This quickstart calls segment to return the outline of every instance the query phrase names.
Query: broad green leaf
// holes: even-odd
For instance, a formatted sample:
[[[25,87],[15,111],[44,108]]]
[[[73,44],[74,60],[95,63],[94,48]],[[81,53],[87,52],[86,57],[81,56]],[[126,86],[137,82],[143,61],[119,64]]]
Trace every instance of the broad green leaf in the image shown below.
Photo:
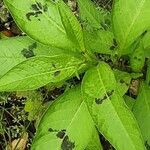
[[[125,53],[125,49],[129,47],[135,40],[135,39],[148,29],[150,26],[150,16],[149,18],[150,10],[150,1],[148,0],[116,0],[114,4],[113,11],[113,25],[115,37],[119,45],[120,51],[120,53]]]
[[[149,131],[150,123],[150,87],[148,85],[144,84],[142,84],[140,90],[140,91],[134,106],[133,108],[133,112],[137,120],[139,125],[142,132],[142,133],[144,140],[145,144],[147,142],[150,146],[150,129]]]
[[[22,36],[24,37],[16,37],[5,39],[0,40],[0,77],[1,77],[11,69],[15,66],[24,61],[30,58],[30,57],[37,56],[56,56],[65,53],[64,51],[53,47],[49,47],[38,43],[36,41],[32,40],[26,36]]]
[[[96,67],[90,69],[85,75],[82,84],[82,92],[88,107],[92,115],[98,129],[110,142],[114,147],[115,149],[124,150],[130,149],[135,150],[145,150],[142,137],[138,126],[136,120],[135,120],[133,115],[129,109],[126,105],[122,97],[118,93],[116,89],[117,88],[117,84],[112,70],[111,69],[108,65],[108,64],[102,62]]]
[[[73,50],[78,49],[74,43],[70,40],[63,25],[58,7],[59,7],[59,1],[55,1],[49,0],[50,1],[44,0],[18,0],[4,0],[5,3],[13,17],[17,24],[27,35],[36,40],[44,44],[48,45],[69,50]],[[61,8],[65,10],[65,15],[67,11],[65,8]]]
[[[61,17],[62,22],[64,26],[66,33],[72,42],[76,43],[77,47],[81,48],[79,49],[83,51],[84,51],[85,48],[84,47],[83,36],[82,29],[76,17],[74,16],[69,8],[69,7],[66,6],[64,2],[60,1],[59,6],[59,10]]]
[[[100,150],[101,148],[101,144],[100,146],[98,135],[95,128],[93,121],[88,111],[87,107],[85,103],[82,99],[80,88],[80,86],[76,87],[76,88],[69,90],[61,96],[53,103],[50,106],[41,120],[37,130],[36,136],[32,145],[32,150],[49,150],[47,149],[54,150],[69,150],[73,149],[77,150],[81,150],[85,149],[94,136],[95,141],[98,145],[96,150]]]
[[[24,90],[22,91],[28,90],[32,90],[40,87],[45,85],[49,83],[56,83],[61,81],[71,76],[75,73],[76,73],[78,69],[84,62],[80,57],[78,58],[68,55],[65,55],[61,54],[63,55],[49,56],[45,56],[33,57],[22,62],[12,68],[5,74],[0,78],[0,91],[13,91]]]
[[[111,54],[115,51],[112,51],[116,48],[115,47],[113,40],[113,34],[111,32],[103,30],[94,30],[91,32],[87,30],[84,30],[84,38],[86,49],[91,50],[89,51],[105,54]]]
[[[131,97],[127,95],[124,95],[123,97],[125,101],[125,102],[131,111],[132,111],[134,105],[136,100]]]

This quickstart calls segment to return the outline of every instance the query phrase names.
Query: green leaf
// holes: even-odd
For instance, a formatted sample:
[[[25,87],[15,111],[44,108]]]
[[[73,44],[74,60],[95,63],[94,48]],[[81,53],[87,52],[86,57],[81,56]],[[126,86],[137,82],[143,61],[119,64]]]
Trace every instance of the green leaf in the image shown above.
[[[84,33],[84,38],[86,49],[91,50],[89,51],[105,54],[112,54],[115,47],[114,43],[113,42],[113,34],[111,32],[103,30],[95,30],[94,32],[94,30],[91,32],[85,29],[83,33]]]
[[[5,39],[0,40],[0,46],[1,44],[0,51],[0,69],[1,67],[0,76],[1,77],[11,69],[22,62],[30,58],[31,57],[38,56],[56,56],[65,53],[64,51],[53,47],[49,47],[38,43],[36,41],[32,40],[26,36],[21,36],[23,37],[16,37]]]
[[[87,1],[83,0],[77,0],[79,8],[79,14],[82,21],[83,22],[87,23],[89,25],[95,28],[100,28],[101,26],[100,24],[103,18],[102,14],[100,12],[92,2],[91,0],[85,0]]]
[[[135,40],[135,39],[148,29],[150,26],[150,16],[149,18],[150,10],[150,1],[148,0],[116,0],[114,4],[113,11],[113,21],[114,33],[120,48],[120,53],[125,53],[125,49],[129,47]]]
[[[123,97],[125,101],[125,102],[131,111],[132,111],[133,107],[135,103],[135,99],[132,98],[132,97],[125,95]]]
[[[146,78],[146,82],[149,86],[150,84],[150,60],[148,60],[147,63],[147,69]]]
[[[76,46],[79,47],[80,50],[84,51],[85,48],[84,47],[83,36],[82,29],[76,17],[74,16],[69,8],[70,7],[67,7],[63,1],[60,1],[59,6],[59,10],[61,17],[62,22],[65,29],[66,33],[72,42],[76,43]]]
[[[55,2],[56,1],[38,0],[18,0],[4,0],[5,3],[13,17],[19,27],[29,36],[37,41],[38,41],[44,44],[48,45],[69,50],[73,50],[76,51],[76,46],[69,38],[63,25],[58,7],[59,7],[59,1]],[[61,8],[65,10],[65,15],[67,11],[65,8]]]
[[[142,41],[144,49],[145,56],[146,58],[150,58],[150,31],[148,31],[143,38]]]
[[[81,150],[85,149],[94,136],[97,144],[98,149],[95,150],[100,150],[101,148],[101,144],[100,146],[98,135],[95,128],[93,121],[89,113],[86,105],[82,99],[81,93],[80,86],[76,87],[76,88],[69,90],[61,96],[53,103],[50,106],[41,120],[41,121],[38,127],[36,136],[32,145],[32,150],[40,150],[41,148],[44,150],[52,149],[53,150],[58,150],[62,149],[63,150],[72,149]]]
[[[82,92],[88,107],[92,115],[98,129],[107,139],[113,145],[115,149],[125,150],[129,149],[136,150],[138,149],[145,150],[142,137],[138,126],[136,120],[135,120],[133,115],[126,105],[122,97],[118,93],[116,89],[117,87],[116,81],[113,72],[109,66],[105,63],[101,62],[97,67],[92,68],[88,71],[86,73],[83,80],[82,85]]]
[[[140,90],[140,91],[134,106],[133,108],[133,112],[137,120],[139,125],[142,132],[142,133],[145,143],[147,142],[150,146],[150,129],[149,131],[150,123],[150,98],[149,100],[150,96],[150,87],[148,85],[144,84],[142,84]]]
[[[132,71],[137,72],[141,72],[143,67],[144,67],[145,61],[145,54],[144,49],[142,44],[140,44],[138,48],[136,48],[130,57],[130,66],[131,64]]]
[[[119,94],[122,96],[126,93],[129,87],[131,80],[131,75],[129,73],[117,70],[114,70],[114,74],[117,82],[117,86],[118,88],[117,89]]]
[[[142,40],[144,49],[149,48],[150,48],[150,31],[148,31],[145,35]]]
[[[78,68],[83,64],[84,60],[79,57],[79,58],[74,57],[69,55],[65,55],[61,54],[63,55],[49,56],[45,56],[33,57],[22,62],[12,68],[5,74],[0,78],[0,91],[15,91],[22,90],[22,91],[35,89],[45,85],[49,83],[56,83],[68,78],[76,72],[77,72]]]

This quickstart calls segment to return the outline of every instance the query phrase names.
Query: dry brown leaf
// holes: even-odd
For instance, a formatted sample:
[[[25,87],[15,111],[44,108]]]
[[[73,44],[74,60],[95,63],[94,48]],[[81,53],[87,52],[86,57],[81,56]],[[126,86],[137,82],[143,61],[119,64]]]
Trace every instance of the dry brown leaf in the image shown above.
[[[24,133],[24,134],[20,140],[20,138],[18,139],[13,140],[6,148],[6,150],[25,150],[28,139],[28,133]]]

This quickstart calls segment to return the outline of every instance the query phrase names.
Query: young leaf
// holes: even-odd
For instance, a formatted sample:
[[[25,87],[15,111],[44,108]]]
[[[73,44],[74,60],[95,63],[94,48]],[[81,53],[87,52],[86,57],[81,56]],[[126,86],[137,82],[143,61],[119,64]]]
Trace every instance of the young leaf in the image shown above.
[[[104,63],[100,63],[97,67],[93,68],[86,73],[83,80],[82,85],[82,89],[83,95],[90,111],[92,115],[98,129],[110,142],[114,147],[116,149],[125,150],[130,149],[135,150],[139,149],[144,150],[144,146],[142,137],[138,126],[136,120],[135,120],[133,115],[126,105],[122,97],[118,93],[116,89],[116,81],[113,72],[110,67],[106,64]]]
[[[141,86],[141,88],[138,96],[134,106],[133,108],[133,112],[137,120],[139,125],[142,132],[143,137],[145,142],[146,143],[150,145],[150,129],[149,131],[150,123],[150,98],[149,100],[150,96],[150,87],[147,85],[143,83]]]
[[[33,40],[32,40],[26,36],[21,36],[23,37],[16,37],[5,39],[0,40],[0,46],[1,44],[0,51],[0,66],[1,70],[0,73],[0,77],[1,77],[11,69],[15,66],[24,61],[32,57],[47,56],[56,56],[65,53],[64,51],[53,47],[50,47],[40,44],[37,42]]]
[[[135,40],[135,39],[148,29],[150,25],[150,16],[149,18],[150,10],[150,1],[148,0],[116,0],[114,4],[113,11],[113,23],[115,38],[116,38],[120,48],[120,53],[125,53],[124,50],[130,46]]]
[[[47,45],[51,45],[52,46],[69,50],[74,50],[75,52],[76,47],[69,38],[62,23],[60,13],[58,9],[59,1],[54,2],[56,1],[37,0],[39,1],[31,0],[18,0],[4,0],[5,3],[12,15],[17,24],[27,35],[36,40]]]
[[[74,15],[72,14],[71,10],[67,7],[63,1],[60,1],[59,6],[59,10],[61,17],[62,22],[65,29],[66,33],[72,42],[76,43],[76,46],[79,47],[80,50],[84,51],[85,48],[84,47],[83,36],[82,29],[78,21]]]
[[[96,29],[104,28],[103,25],[104,21],[105,23],[104,18],[108,18],[105,16],[107,16],[107,12],[105,12],[105,11],[101,9],[102,10],[98,10],[94,4],[91,0],[77,0],[79,8],[79,14],[81,21],[81,23],[82,21],[84,25],[85,24],[93,28],[98,28]]]
[[[37,130],[37,132],[36,136],[32,145],[32,150],[39,150],[41,149],[46,150],[50,149],[51,150],[71,150],[75,149],[77,150],[81,150],[85,149],[94,136],[97,144],[98,149],[95,150],[102,150],[99,140],[93,121],[89,113],[86,105],[82,99],[80,88],[80,86],[76,87],[76,88],[69,90],[60,97],[53,103],[50,106],[41,120]]]
[[[13,91],[24,90],[22,91],[28,90],[32,90],[40,87],[45,85],[49,83],[56,83],[61,81],[74,74],[83,63],[84,60],[69,55],[65,55],[61,54],[63,55],[50,56],[46,56],[34,57],[26,60],[20,63],[12,68],[5,74],[0,78],[0,91]]]

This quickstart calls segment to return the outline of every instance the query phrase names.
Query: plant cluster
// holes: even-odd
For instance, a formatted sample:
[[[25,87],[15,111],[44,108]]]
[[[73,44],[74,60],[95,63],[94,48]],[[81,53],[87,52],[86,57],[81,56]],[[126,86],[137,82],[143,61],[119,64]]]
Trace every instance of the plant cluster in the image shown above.
[[[75,16],[63,0],[3,0],[18,26],[26,35],[12,38],[4,38],[0,40],[0,92],[23,91],[32,91],[44,86],[48,87],[62,85],[68,80],[74,77],[80,79],[83,74],[83,78],[80,83],[73,86],[68,86],[63,94],[57,98],[54,102],[50,103],[46,110],[36,125],[36,134],[31,149],[34,150],[74,150],[101,150],[102,148],[99,138],[99,134],[102,134],[112,145],[116,150],[141,150],[150,149],[150,102],[149,98],[150,94],[150,63],[149,59],[150,55],[150,0],[115,0],[111,12],[101,7],[96,7],[91,0],[77,0],[79,12]],[[32,108],[27,107],[27,111],[31,111],[39,105],[33,105],[32,103]],[[30,118],[35,118],[31,114]]]

